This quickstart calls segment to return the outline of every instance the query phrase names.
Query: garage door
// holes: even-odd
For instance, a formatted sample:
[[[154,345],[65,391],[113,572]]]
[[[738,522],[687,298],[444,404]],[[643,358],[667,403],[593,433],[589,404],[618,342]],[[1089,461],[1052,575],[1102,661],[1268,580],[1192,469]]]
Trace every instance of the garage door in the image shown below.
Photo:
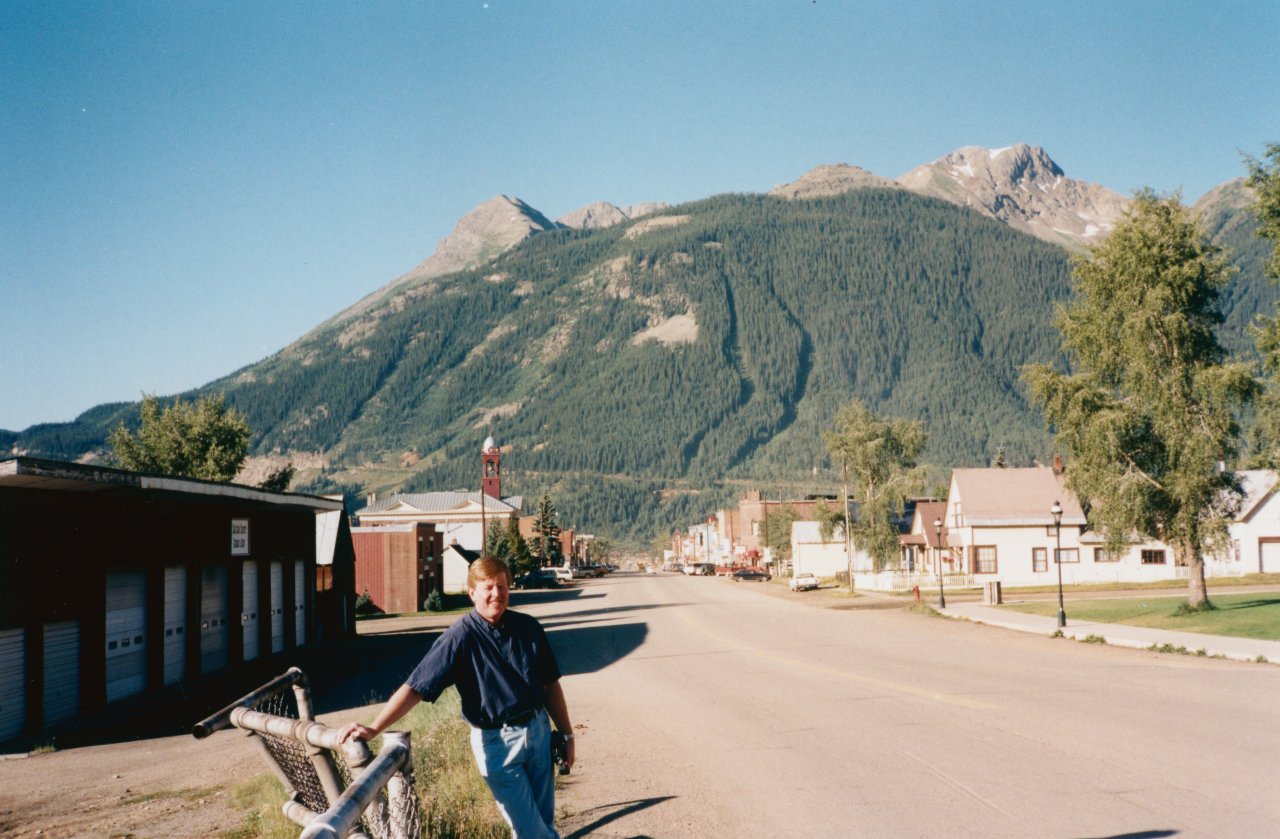
[[[282,652],[284,647],[285,628],[283,602],[283,570],[281,562],[272,562],[270,567],[271,601],[271,649],[273,653]]]
[[[146,575],[141,571],[115,571],[106,573],[105,654],[105,685],[107,702],[113,702],[145,691],[146,679],[145,628],[146,623],[145,604]]]
[[[185,656],[186,602],[187,580],[186,569],[183,565],[165,568],[164,584],[165,588],[164,611],[164,684],[173,684],[181,681],[185,673]]]
[[[242,609],[240,618],[243,630],[243,661],[250,661],[257,658],[259,654],[259,593],[257,563],[253,561],[245,561],[242,565],[243,597]]]
[[[201,672],[206,673],[224,669],[228,663],[228,646],[229,628],[227,622],[227,567],[206,567],[202,571],[201,626]]]
[[[25,633],[22,628],[0,631],[0,742],[14,738],[22,731],[25,720]]]
[[[77,717],[79,709],[79,672],[80,634],[78,620],[45,624],[43,628],[44,660],[43,676],[44,686],[42,709],[44,726],[50,726],[71,721]]]
[[[295,644],[299,646],[304,645],[306,640],[306,601],[305,578],[305,564],[300,561],[294,561],[294,622]]]
[[[1261,542],[1259,545],[1259,573],[1280,573],[1280,542]]]

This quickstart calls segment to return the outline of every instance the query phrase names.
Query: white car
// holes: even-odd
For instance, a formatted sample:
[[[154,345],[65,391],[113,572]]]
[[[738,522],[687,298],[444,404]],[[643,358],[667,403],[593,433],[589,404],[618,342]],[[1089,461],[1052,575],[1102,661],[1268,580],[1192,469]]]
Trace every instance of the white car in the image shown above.
[[[552,567],[546,570],[552,571],[559,580],[566,581],[574,579],[573,569],[569,567]]]
[[[814,574],[807,572],[799,572],[793,576],[789,582],[790,589],[793,591],[801,591],[815,589],[819,588],[819,583],[818,579]]]

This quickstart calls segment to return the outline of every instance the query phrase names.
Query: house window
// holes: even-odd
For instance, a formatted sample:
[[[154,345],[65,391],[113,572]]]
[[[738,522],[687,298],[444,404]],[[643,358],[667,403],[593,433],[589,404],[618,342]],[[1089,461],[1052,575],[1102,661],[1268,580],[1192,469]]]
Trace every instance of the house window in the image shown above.
[[[1047,571],[1047,548],[1032,548],[1032,567],[1033,572],[1043,572]]]
[[[1078,549],[1073,548],[1056,550],[1056,560],[1061,563],[1079,563],[1079,554]]]
[[[997,552],[995,546],[975,546],[975,565],[974,572],[981,574],[996,574],[998,569],[997,560]]]
[[[1162,549],[1143,549],[1141,552],[1141,564],[1145,565],[1150,564],[1165,564],[1165,551]]]
[[[1116,552],[1109,551],[1104,548],[1095,548],[1093,555],[1094,562],[1098,563],[1111,562],[1118,562],[1120,558]]]

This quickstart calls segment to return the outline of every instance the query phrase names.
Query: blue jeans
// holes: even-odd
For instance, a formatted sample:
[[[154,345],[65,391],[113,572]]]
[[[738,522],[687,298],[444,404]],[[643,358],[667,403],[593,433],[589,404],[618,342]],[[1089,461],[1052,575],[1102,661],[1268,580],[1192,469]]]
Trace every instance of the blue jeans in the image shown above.
[[[555,829],[554,794],[554,773],[550,747],[550,727],[546,711],[541,709],[527,725],[488,730],[473,728],[470,737],[471,747],[480,773],[489,787],[504,818],[511,827],[514,839],[560,839]]]

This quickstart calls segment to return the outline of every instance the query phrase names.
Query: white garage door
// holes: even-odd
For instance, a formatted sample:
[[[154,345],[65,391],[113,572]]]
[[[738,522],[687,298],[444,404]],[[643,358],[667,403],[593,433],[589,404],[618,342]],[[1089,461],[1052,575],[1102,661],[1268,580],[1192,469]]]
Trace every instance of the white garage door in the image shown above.
[[[251,661],[259,656],[259,593],[257,563],[253,561],[245,561],[242,565],[243,599],[241,617],[240,617],[243,630],[243,661]]]
[[[283,651],[284,647],[285,628],[283,602],[283,571],[281,562],[272,562],[270,567],[271,599],[271,629],[272,637],[271,649],[274,654]]]
[[[184,565],[165,568],[164,631],[164,684],[173,684],[182,680],[185,672],[185,654],[186,604],[187,574]]]
[[[42,709],[44,726],[49,726],[73,720],[77,717],[79,709],[79,657],[80,649],[78,620],[45,624],[43,628],[44,658],[43,678],[44,686]]]
[[[201,672],[206,673],[224,669],[228,663],[228,646],[229,628],[227,622],[227,567],[206,567],[202,571],[201,626]]]
[[[146,581],[143,571],[114,571],[106,573],[105,650],[105,685],[107,702],[113,702],[145,691],[146,679],[145,629],[146,625],[145,599]]]
[[[25,633],[22,628],[0,631],[0,742],[16,737],[24,727],[25,717]]]
[[[1280,573],[1280,542],[1261,542],[1259,545],[1259,573]]]
[[[305,565],[302,561],[294,561],[294,618],[295,644],[300,646],[305,644],[306,614]]]

